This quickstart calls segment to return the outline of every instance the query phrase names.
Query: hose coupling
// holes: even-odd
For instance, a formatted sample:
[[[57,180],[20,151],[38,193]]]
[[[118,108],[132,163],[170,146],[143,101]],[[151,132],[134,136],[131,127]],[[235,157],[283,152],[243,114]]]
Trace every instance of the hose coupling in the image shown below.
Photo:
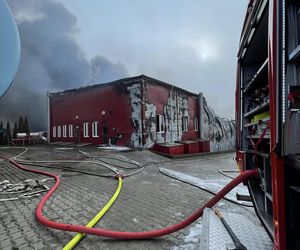
[[[119,173],[115,175],[115,179],[118,179],[119,177],[123,179],[124,177],[123,173]]]

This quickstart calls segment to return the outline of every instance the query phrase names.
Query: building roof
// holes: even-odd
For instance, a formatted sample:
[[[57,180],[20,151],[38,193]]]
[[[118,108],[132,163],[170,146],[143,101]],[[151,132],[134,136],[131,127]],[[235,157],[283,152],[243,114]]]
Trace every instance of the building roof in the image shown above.
[[[197,96],[198,96],[198,94],[190,92],[186,90],[176,86],[159,80],[142,74],[142,75],[124,78],[109,82],[101,83],[100,84],[88,85],[76,88],[64,90],[62,91],[48,93],[48,95],[61,95],[69,92],[85,90],[89,88],[93,88],[104,87],[114,85],[123,84],[127,85],[140,82],[143,80],[159,85],[164,86],[170,88],[174,88],[182,91],[190,95]]]

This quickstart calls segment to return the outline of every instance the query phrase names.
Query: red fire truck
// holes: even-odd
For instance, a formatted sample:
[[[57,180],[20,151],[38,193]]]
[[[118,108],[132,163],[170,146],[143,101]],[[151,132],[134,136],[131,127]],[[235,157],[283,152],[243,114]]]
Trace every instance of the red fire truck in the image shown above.
[[[236,97],[237,145],[237,161],[241,170],[259,168],[260,174],[259,180],[248,181],[248,185],[257,214],[269,234],[274,240],[274,249],[300,249],[300,1],[294,0],[250,0],[242,31],[238,53]]]

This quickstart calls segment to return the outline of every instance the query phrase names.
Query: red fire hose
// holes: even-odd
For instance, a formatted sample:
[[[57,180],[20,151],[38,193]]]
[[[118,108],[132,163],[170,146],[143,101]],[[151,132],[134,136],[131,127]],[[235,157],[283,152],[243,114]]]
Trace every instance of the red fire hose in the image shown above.
[[[49,220],[42,215],[42,211],[45,204],[50,197],[54,192],[59,185],[60,181],[58,176],[45,172],[26,168],[9,158],[9,162],[21,169],[27,171],[44,175],[52,177],[55,179],[55,183],[49,191],[42,199],[38,205],[36,211],[36,217],[39,222],[44,225],[53,228],[60,230],[77,232],[81,233],[90,234],[101,236],[127,240],[132,239],[147,239],[151,238],[158,237],[172,233],[181,229],[189,225],[203,215],[204,208],[208,207],[208,209],[212,207],[229,192],[235,187],[241,183],[244,182],[253,177],[258,177],[258,170],[249,170],[245,171],[238,176],[234,179],[221,190],[211,199],[202,207],[195,212],[190,216],[184,220],[176,224],[159,230],[155,230],[142,232],[127,232],[113,231],[97,228],[89,228],[81,225],[65,224]]]

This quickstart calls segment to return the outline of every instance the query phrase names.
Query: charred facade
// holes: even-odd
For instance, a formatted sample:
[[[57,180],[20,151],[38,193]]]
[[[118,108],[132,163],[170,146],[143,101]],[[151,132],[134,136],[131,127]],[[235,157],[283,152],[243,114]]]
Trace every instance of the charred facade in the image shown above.
[[[137,148],[150,148],[156,143],[170,143],[183,140],[194,140],[201,139],[210,140],[211,151],[228,150],[234,149],[235,143],[235,135],[234,122],[216,116],[213,110],[209,108],[202,94],[195,94],[167,83],[142,75],[123,79],[108,83],[100,84],[48,94],[49,117],[48,122],[50,142],[60,141],[65,142],[80,142],[96,144],[105,144],[109,143]]]

